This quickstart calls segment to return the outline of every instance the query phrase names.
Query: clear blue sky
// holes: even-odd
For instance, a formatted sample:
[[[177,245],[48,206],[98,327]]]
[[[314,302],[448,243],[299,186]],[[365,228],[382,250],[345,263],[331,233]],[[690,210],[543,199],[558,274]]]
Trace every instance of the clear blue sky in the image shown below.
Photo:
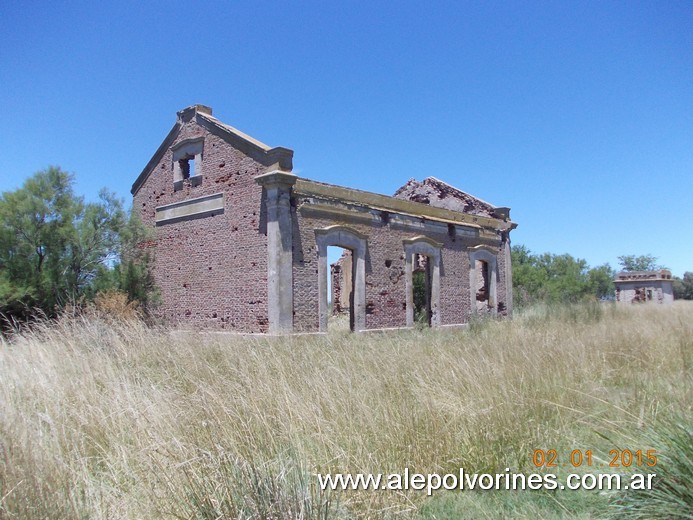
[[[36,171],[53,164],[77,174],[77,191],[92,199],[103,185],[130,201],[129,188],[174,123],[176,111],[197,102],[213,106],[215,116],[270,145],[293,148],[295,173],[309,178],[389,194],[412,177],[435,176],[496,205],[512,207],[511,217],[520,224],[512,239],[536,252],[569,253],[596,265],[607,262],[616,267],[618,254],[654,254],[678,276],[693,265],[693,2],[365,2],[201,2],[89,2],[7,1],[0,3],[0,97],[1,190],[12,190]]]

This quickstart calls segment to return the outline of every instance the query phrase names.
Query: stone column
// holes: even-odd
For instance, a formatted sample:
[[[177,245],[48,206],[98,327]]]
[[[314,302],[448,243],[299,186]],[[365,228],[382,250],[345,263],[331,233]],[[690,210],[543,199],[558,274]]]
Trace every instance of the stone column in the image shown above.
[[[407,250],[405,245],[405,297],[406,327],[414,327],[414,312],[413,289],[413,265],[415,254],[411,250]]]
[[[503,245],[504,249],[503,254],[504,254],[505,274],[505,292],[507,316],[512,318],[513,310],[513,293],[512,270],[511,247],[509,232],[505,233],[505,239]]]
[[[293,261],[292,238],[292,223],[290,203],[291,190],[296,180],[296,176],[287,172],[273,171],[255,177],[256,182],[265,189],[266,198],[268,263],[268,307],[269,333],[289,333],[293,331],[293,278],[292,269]]]

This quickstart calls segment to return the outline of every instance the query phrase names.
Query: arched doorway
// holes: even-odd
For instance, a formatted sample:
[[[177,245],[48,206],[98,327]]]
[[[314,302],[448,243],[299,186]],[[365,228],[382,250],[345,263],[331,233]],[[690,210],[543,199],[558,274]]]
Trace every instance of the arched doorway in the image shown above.
[[[327,278],[329,273],[328,260],[328,247],[337,246],[350,251],[352,264],[350,316],[351,331],[361,331],[366,329],[365,314],[366,300],[365,289],[366,237],[356,231],[344,226],[331,226],[326,228],[315,230],[318,253],[318,286],[319,300],[318,304],[319,316],[319,329],[322,333],[327,331],[329,310],[328,299],[328,282]]]
[[[487,313],[496,314],[497,310],[497,260],[496,255],[485,249],[476,248],[469,251],[470,269],[470,287],[471,313],[483,314]]]
[[[417,307],[419,307],[419,311],[424,313],[423,320],[431,327],[439,326],[441,322],[440,311],[440,282],[441,250],[442,244],[423,236],[420,236],[404,240],[406,288],[406,325],[414,327]],[[415,295],[415,277],[417,272],[422,273],[423,295]]]

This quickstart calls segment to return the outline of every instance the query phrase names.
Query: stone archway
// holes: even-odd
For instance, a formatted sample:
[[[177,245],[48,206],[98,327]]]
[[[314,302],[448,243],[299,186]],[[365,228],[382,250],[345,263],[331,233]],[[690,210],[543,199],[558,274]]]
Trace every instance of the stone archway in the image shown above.
[[[365,282],[367,240],[365,236],[354,230],[344,226],[335,225],[325,228],[315,230],[318,255],[319,330],[323,332],[327,331],[328,311],[328,290],[327,281],[328,271],[327,248],[331,246],[337,246],[351,251],[353,260],[353,307],[352,311],[353,331],[358,332],[366,329],[365,311],[366,307]]]
[[[430,326],[435,327],[441,325],[440,306],[440,286],[441,244],[424,236],[419,236],[403,241],[405,254],[406,325],[410,327],[414,326],[414,315],[413,274],[416,255],[423,255],[428,257],[428,267],[430,274],[430,291],[428,296],[430,311]]]
[[[469,251],[470,275],[469,273],[470,287],[470,296],[471,312],[476,313],[480,312],[477,306],[477,287],[482,279],[485,281],[483,289],[484,295],[484,302],[490,312],[495,315],[498,307],[497,294],[497,281],[498,275],[496,255],[486,249],[482,249],[482,245]]]

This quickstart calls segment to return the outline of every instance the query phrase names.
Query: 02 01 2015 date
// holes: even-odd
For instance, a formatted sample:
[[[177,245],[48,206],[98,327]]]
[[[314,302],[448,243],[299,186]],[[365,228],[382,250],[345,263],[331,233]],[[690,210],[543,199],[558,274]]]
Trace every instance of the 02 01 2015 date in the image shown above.
[[[554,449],[534,449],[532,456],[532,461],[535,466],[541,468],[551,468],[569,465],[576,468],[584,465],[589,467],[593,466],[594,455],[591,449],[584,450],[576,449],[572,450],[568,456],[568,463],[563,463],[564,459],[559,460],[558,452]],[[657,463],[656,449],[641,450],[619,449],[613,449],[608,452],[609,460],[606,466],[615,468],[636,466],[639,467],[655,467]]]

